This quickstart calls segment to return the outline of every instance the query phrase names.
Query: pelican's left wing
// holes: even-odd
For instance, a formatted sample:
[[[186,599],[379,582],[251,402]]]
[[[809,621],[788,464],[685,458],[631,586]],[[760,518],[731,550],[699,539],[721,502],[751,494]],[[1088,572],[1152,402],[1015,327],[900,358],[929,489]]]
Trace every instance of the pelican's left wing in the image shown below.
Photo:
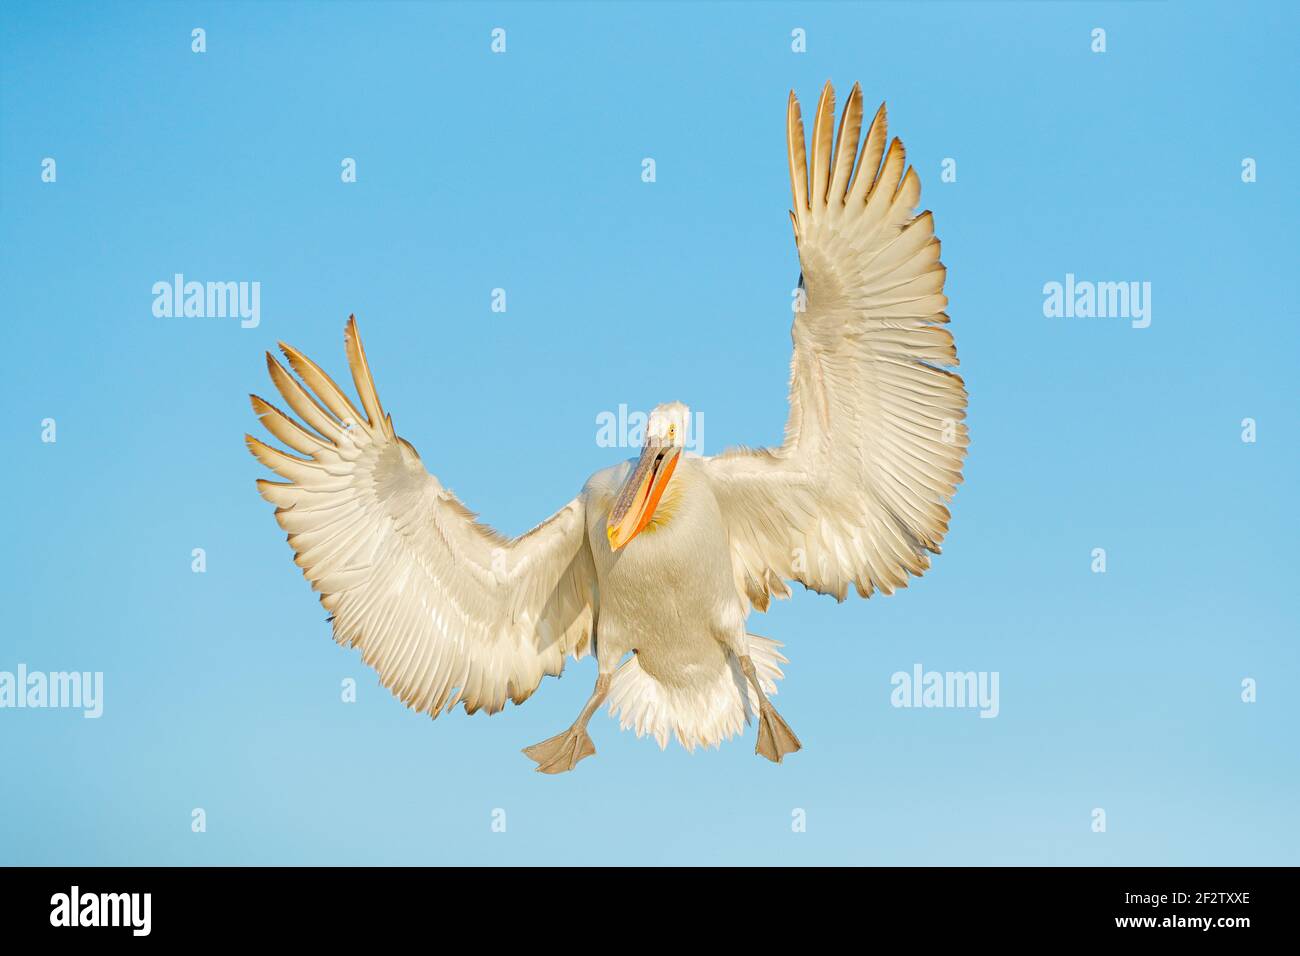
[[[930,212],[913,215],[921,192],[915,170],[906,169],[902,145],[896,138],[886,151],[886,113],[882,104],[858,149],[863,117],[861,91],[854,85],[834,139],[834,94],[828,82],[818,105],[808,156],[798,103],[792,92],[786,122],[794,205],[792,217],[801,266],[803,296],[794,322],[790,407],[784,444],[777,450],[736,450],[707,460],[707,468],[730,535],[737,588],[754,606],[765,610],[772,595],[789,596],[788,579],[843,600],[851,583],[864,598],[877,589],[889,593],[925,571],[948,527],[947,503],[959,482],[967,442],[964,383],[944,367],[958,364],[952,337],[945,327],[944,270]]]
[[[281,348],[307,389],[268,353],[269,375],[288,404],[310,430],[255,395],[252,408],[272,435],[307,458],[289,455],[246,435],[251,453],[289,482],[257,481],[295,553],[295,560],[330,613],[336,642],[361,648],[364,661],[377,670],[384,685],[411,707],[434,717],[462,702],[467,712],[502,710],[508,697],[518,704],[531,695],[544,675],[561,673],[566,652],[579,657],[587,651],[595,606],[595,573],[586,533],[582,498],[576,498],[530,532],[510,541],[481,524],[423,465],[413,446],[395,434],[390,416],[382,411],[354,319],[348,321],[345,346],[364,415],[314,362],[282,342]]]

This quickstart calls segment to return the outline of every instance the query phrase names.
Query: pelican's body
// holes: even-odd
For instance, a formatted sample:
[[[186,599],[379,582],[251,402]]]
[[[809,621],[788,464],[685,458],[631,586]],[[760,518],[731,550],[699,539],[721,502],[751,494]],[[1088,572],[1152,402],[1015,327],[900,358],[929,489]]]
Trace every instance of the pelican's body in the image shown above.
[[[698,457],[684,452],[690,412],[681,402],[658,406],[649,417],[641,456],[594,474],[577,497],[525,535],[508,540],[480,523],[428,470],[382,408],[354,320],[349,320],[344,341],[361,409],[310,358],[281,344],[297,379],[268,354],[270,376],[297,419],[254,396],[253,409],[273,436],[305,457],[287,454],[248,436],[249,449],[287,482],[258,481],[305,572],[330,614],[336,641],[359,647],[385,685],[410,706],[435,717],[457,705],[494,712],[530,697],[544,676],[561,673],[566,657],[596,656],[596,688],[571,728],[524,751],[547,773],[566,771],[596,751],[585,728],[593,712],[606,701],[625,728],[688,747],[716,745],[758,719],[758,753],[778,763],[801,744],[770,702],[785,661],[774,641],[747,633],[747,615],[790,593],[789,580],[842,600],[851,586],[863,597],[901,587],[926,569],[944,534],[966,446],[964,384],[941,366],[957,364],[942,293],[945,274],[929,214],[914,215],[920,184],[896,139],[887,150],[883,105],[862,139],[862,96],[855,85],[834,136],[834,96],[828,83],[814,119],[809,153],[793,93],[786,118],[796,237],[802,270],[796,302],[789,416],[780,448]]]
[[[627,462],[592,475],[583,493],[601,603],[596,654],[615,665],[629,653],[635,656],[615,674],[610,696],[625,725],[656,737],[663,744],[671,734],[687,747],[715,743],[741,730],[747,718],[745,678],[738,661],[754,646],[759,667],[769,679],[780,675],[775,643],[745,634],[747,609],[735,587],[727,532],[702,459],[683,456],[651,522],[636,540],[637,546],[615,551],[605,547],[607,516],[633,465]],[[748,701],[757,713],[757,700]]]
[[[745,615],[731,580],[730,553],[719,509],[699,460],[684,458],[670,484],[671,502],[661,501],[657,514],[671,504],[671,514],[649,526],[637,539],[637,546],[614,551],[605,546],[606,518],[616,493],[630,469],[628,463],[594,474],[584,493],[587,509],[588,534],[594,555],[598,590],[602,595],[598,643],[618,659],[635,650],[641,669],[668,687],[682,687],[718,673],[724,662],[723,642],[736,628],[742,628]]]

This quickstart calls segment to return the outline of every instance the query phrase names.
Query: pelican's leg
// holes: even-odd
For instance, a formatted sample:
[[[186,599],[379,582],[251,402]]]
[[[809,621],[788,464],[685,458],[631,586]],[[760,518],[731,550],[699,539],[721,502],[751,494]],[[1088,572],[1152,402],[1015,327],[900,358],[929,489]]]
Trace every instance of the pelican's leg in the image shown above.
[[[572,770],[581,759],[594,754],[596,750],[586,730],[589,719],[606,698],[612,679],[612,674],[602,673],[598,676],[592,695],[571,727],[563,733],[526,748],[522,752],[537,763],[537,772],[554,774]]]
[[[755,753],[777,763],[781,763],[784,755],[800,750],[801,745],[797,737],[769,701],[760,683],[754,666],[749,655],[741,655],[739,659],[743,673],[756,691],[759,700],[758,737]]]

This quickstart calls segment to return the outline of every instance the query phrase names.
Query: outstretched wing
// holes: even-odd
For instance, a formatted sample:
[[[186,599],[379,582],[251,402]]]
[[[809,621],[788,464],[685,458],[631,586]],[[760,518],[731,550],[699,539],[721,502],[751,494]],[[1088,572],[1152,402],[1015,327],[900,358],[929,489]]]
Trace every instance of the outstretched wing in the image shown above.
[[[507,697],[519,704],[533,693],[544,675],[561,673],[566,652],[578,657],[587,652],[595,604],[595,571],[586,537],[582,500],[576,498],[531,531],[510,541],[483,525],[425,469],[413,446],[394,433],[391,417],[382,411],[355,322],[350,318],[345,333],[346,352],[365,415],[313,361],[281,342],[281,349],[307,389],[268,353],[270,376],[289,407],[309,429],[257,396],[252,396],[253,410],[273,436],[307,458],[289,455],[246,435],[251,453],[288,482],[257,481],[263,497],[277,506],[276,517],[295,553],[295,560],[330,613],[336,642],[361,648],[364,661],[379,673],[382,683],[409,706],[434,716],[462,702],[467,712],[502,710]]]
[[[863,115],[860,88],[853,86],[833,144],[834,91],[826,84],[812,128],[810,160],[806,158],[802,120],[793,92],[789,100],[787,134],[794,203],[793,222],[806,298],[794,321],[790,408],[783,446],[772,450],[735,450],[708,460],[708,468],[730,532],[737,587],[758,609],[766,609],[772,595],[789,596],[788,579],[843,600],[851,582],[864,598],[877,589],[889,593],[926,570],[948,527],[947,503],[958,485],[966,447],[966,393],[961,377],[940,367],[958,364],[943,295],[945,272],[930,212],[913,215],[921,190],[916,172],[905,168],[904,146],[895,138],[886,152],[886,114],[882,103],[858,151]]]

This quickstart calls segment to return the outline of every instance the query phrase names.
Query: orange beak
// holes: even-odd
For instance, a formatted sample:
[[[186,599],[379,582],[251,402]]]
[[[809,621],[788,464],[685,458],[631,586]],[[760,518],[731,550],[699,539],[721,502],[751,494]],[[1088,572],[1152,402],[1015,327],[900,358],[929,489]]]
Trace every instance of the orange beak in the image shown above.
[[[650,522],[682,452],[679,447],[646,443],[640,458],[618,493],[608,521],[607,534],[611,550],[618,551],[640,533]]]

